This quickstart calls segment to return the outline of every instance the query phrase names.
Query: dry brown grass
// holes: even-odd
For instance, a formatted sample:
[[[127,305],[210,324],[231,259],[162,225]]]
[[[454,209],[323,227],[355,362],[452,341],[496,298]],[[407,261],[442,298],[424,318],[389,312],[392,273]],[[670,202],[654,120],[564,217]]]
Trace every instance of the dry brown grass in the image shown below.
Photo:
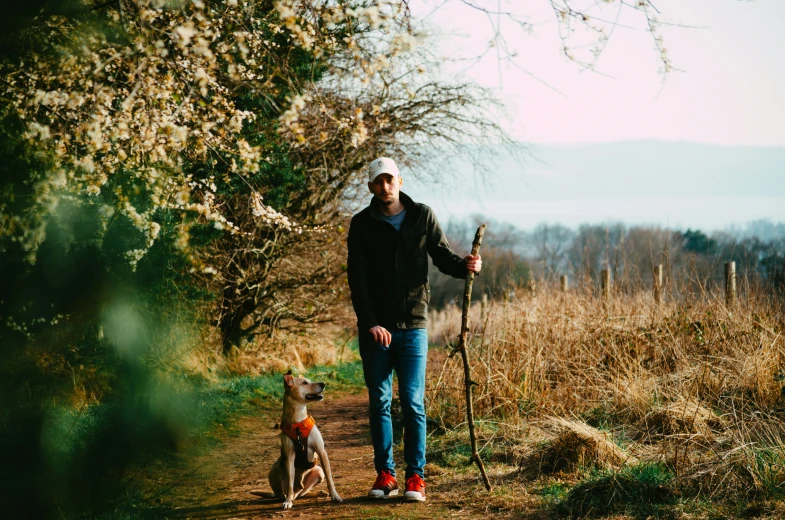
[[[553,437],[522,452],[519,464],[523,475],[532,478],[545,474],[551,474],[563,471],[571,472],[581,467],[597,467],[605,469],[618,468],[624,464],[638,462],[634,457],[626,453],[614,443],[609,434],[590,426],[584,422],[557,417],[548,417],[545,426],[555,431]]]
[[[541,474],[553,471],[570,471],[581,465],[618,466],[626,460],[666,464],[679,481],[689,482],[710,497],[734,494],[761,495],[780,490],[785,474],[785,420],[785,320],[781,304],[761,292],[747,294],[729,309],[720,294],[698,294],[680,302],[670,301],[658,306],[648,292],[615,296],[605,305],[589,291],[562,293],[554,288],[539,287],[536,294],[519,291],[523,296],[511,302],[491,302],[483,316],[478,304],[471,311],[472,333],[469,345],[473,379],[480,384],[475,389],[475,417],[488,424],[503,422],[550,423],[556,433],[543,443],[525,437],[517,440],[523,467]],[[449,429],[465,421],[463,404],[463,376],[460,358],[454,357],[432,370],[427,390],[429,413]],[[433,313],[430,336],[443,342],[453,340],[459,330],[460,312]]]
[[[208,378],[218,375],[239,376],[247,375],[254,376],[267,373],[282,372],[292,369],[302,372],[308,367],[320,365],[331,365],[355,360],[357,353],[347,346],[354,336],[353,332],[340,325],[323,325],[307,333],[289,333],[285,331],[277,331],[275,337],[261,339],[252,344],[245,344],[241,350],[233,346],[227,355],[222,354],[222,347],[215,334],[209,334],[201,344],[200,348],[184,354],[180,362],[190,373],[199,373]]]
[[[716,415],[710,410],[690,399],[681,398],[674,402],[656,406],[639,422],[638,427],[641,431],[647,434],[663,435],[665,436],[682,434],[711,436],[715,429],[721,429],[722,419]]]

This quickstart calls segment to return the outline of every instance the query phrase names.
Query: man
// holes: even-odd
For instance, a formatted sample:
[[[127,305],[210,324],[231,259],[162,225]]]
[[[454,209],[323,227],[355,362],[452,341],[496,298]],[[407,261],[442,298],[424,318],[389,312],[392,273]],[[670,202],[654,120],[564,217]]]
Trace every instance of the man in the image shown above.
[[[424,404],[426,363],[428,346],[427,331],[427,309],[430,297],[427,272],[429,254],[438,270],[457,278],[464,278],[469,271],[480,273],[481,259],[479,255],[462,258],[452,251],[430,207],[417,203],[400,191],[403,181],[393,159],[383,157],[373,161],[370,166],[368,187],[373,196],[370,205],[353,217],[348,235],[348,276],[353,306],[357,316],[360,351],[370,403],[370,426],[374,451],[374,463],[378,476],[369,494],[372,498],[387,498],[399,494],[393,458],[392,424],[390,410],[392,395],[392,370],[396,372],[399,384],[399,396],[404,418],[404,459],[406,463],[405,500],[425,501],[424,467],[425,463],[426,423]]]

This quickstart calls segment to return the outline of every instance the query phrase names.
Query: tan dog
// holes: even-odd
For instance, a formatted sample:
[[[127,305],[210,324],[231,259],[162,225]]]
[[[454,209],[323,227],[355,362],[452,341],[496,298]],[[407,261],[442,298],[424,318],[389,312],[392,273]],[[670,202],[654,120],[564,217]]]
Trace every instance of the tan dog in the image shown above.
[[[321,434],[306,409],[307,403],[322,400],[325,383],[312,383],[309,379],[302,377],[293,377],[290,371],[283,376],[284,382],[283,414],[281,424],[281,455],[272,466],[268,476],[270,485],[276,498],[284,499],[283,509],[293,508],[293,500],[304,495],[326,478],[331,498],[335,502],[343,502],[335,489],[329,461]]]

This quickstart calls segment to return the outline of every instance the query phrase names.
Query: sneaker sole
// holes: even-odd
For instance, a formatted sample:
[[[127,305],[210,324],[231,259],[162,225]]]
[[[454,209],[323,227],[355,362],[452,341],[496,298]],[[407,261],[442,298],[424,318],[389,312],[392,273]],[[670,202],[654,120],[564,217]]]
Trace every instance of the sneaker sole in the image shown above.
[[[419,493],[418,493],[409,492],[405,493],[404,498],[406,501],[417,501],[419,502],[426,501],[426,497]]]
[[[396,489],[391,491],[387,494],[380,490],[373,490],[368,493],[368,497],[375,499],[389,499],[390,497],[397,496],[399,491]]]

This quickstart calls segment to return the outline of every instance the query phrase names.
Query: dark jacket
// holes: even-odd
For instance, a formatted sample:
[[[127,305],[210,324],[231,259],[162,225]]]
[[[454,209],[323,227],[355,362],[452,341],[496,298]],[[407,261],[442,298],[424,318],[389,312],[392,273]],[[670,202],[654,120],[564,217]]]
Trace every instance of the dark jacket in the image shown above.
[[[389,330],[423,328],[427,326],[428,305],[430,298],[430,288],[428,282],[428,254],[432,258],[434,265],[442,272],[457,278],[464,278],[467,273],[464,259],[453,252],[431,208],[423,204],[416,203],[404,193],[400,193],[400,199],[406,210],[400,232],[384,220],[376,200],[372,199],[371,204],[352,218],[348,238],[348,278],[353,306],[358,319],[358,327],[362,332],[380,324]]]

